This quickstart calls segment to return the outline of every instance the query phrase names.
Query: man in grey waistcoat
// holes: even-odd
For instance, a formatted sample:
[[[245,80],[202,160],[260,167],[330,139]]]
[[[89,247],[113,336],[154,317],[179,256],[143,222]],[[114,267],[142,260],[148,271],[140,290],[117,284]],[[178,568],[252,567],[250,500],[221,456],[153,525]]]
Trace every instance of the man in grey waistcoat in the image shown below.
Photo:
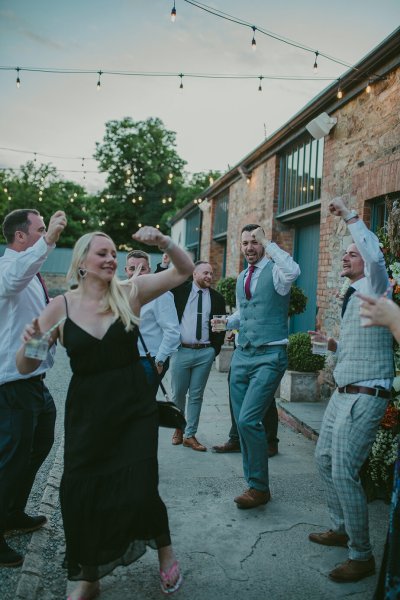
[[[264,232],[258,225],[250,224],[241,229],[241,250],[249,265],[238,277],[236,291],[238,310],[228,318],[227,329],[239,329],[236,349],[231,362],[230,391],[234,417],[238,427],[245,479],[249,488],[234,500],[239,508],[250,509],[267,503],[270,499],[267,442],[262,420],[274,399],[274,394],[287,366],[288,312],[291,285],[300,274],[300,268],[290,255],[274,243],[266,240]]]
[[[354,242],[348,246],[342,260],[343,268],[341,275],[349,278],[350,286],[344,298],[339,341],[328,338],[328,349],[337,354],[337,362],[333,374],[337,386],[326,409],[316,450],[317,465],[325,487],[332,528],[328,532],[310,534],[309,539],[313,542],[324,545],[349,547],[349,559],[329,573],[330,579],[337,582],[353,582],[373,574],[376,570],[369,537],[367,502],[360,479],[360,469],[368,456],[387,405],[393,380],[393,354],[391,333],[384,327],[362,328],[359,315],[360,301],[354,291],[376,296],[386,293],[389,288],[389,281],[378,239],[366,226],[355,211],[349,210],[341,198],[335,198],[329,205],[330,214],[341,217],[348,227]],[[309,332],[319,341],[327,338],[315,332]]]

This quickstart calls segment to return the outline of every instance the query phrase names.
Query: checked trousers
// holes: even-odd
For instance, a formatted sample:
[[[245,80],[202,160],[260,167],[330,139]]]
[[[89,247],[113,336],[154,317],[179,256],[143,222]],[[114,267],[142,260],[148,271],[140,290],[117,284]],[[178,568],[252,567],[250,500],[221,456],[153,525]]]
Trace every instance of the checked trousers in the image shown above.
[[[342,533],[346,532],[349,537],[349,558],[353,560],[368,560],[372,554],[369,533],[367,501],[360,479],[360,469],[368,456],[387,405],[386,399],[363,394],[354,394],[340,393],[336,390],[330,400],[324,416],[315,454],[319,472],[325,487],[329,512],[333,530]]]

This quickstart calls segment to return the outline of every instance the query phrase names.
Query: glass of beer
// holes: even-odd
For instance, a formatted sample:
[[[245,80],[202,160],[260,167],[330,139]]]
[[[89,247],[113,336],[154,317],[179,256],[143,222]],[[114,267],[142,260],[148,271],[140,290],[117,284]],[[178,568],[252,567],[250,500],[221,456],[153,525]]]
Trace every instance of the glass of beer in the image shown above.
[[[221,332],[226,331],[227,327],[227,316],[225,315],[213,315],[212,324],[212,331],[217,332]]]

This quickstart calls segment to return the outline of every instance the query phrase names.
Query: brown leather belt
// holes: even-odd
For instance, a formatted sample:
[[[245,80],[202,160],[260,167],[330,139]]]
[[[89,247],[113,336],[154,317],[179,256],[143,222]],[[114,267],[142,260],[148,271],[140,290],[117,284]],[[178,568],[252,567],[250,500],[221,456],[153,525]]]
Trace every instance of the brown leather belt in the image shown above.
[[[378,397],[389,399],[391,398],[391,391],[377,388],[373,388],[361,386],[351,385],[346,386],[337,388],[339,393],[358,394],[365,394],[373,396]]]
[[[195,349],[199,349],[210,348],[211,346],[211,344],[203,343],[199,343],[191,344],[181,343],[181,346],[184,348]]]

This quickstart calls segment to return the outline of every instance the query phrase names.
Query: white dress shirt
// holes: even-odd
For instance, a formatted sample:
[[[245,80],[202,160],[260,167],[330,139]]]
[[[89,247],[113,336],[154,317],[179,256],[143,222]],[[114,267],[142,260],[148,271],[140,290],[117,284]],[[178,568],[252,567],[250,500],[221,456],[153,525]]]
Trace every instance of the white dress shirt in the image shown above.
[[[140,331],[143,337],[145,343],[152,357],[155,357],[156,362],[163,362],[175,352],[180,344],[180,335],[179,322],[172,292],[167,292],[142,306],[140,314]],[[138,345],[140,356],[144,357],[146,354],[139,338]]]
[[[39,316],[46,304],[45,294],[42,285],[36,276],[49,253],[55,246],[49,247],[42,236],[33,246],[20,253],[7,247],[4,254],[0,259],[0,384],[20,379],[25,379],[44,372],[53,365],[54,346],[50,349],[46,360],[42,362],[35,372],[22,376],[16,368],[16,354],[21,344],[21,335],[26,325]]]
[[[199,288],[193,281],[191,290],[183,313],[180,326],[181,342],[187,344],[206,343],[210,343],[209,334],[209,327],[211,308],[211,300],[209,288]],[[197,317],[198,295],[198,290],[201,290],[203,295],[202,304],[202,332],[201,339],[196,338]]]
[[[250,284],[250,289],[251,295],[254,295],[259,277],[263,269],[272,259],[274,263],[272,269],[273,284],[276,292],[284,297],[289,293],[292,283],[297,279],[300,274],[300,267],[288,253],[280,248],[275,242],[269,242],[265,247],[266,253],[270,256],[265,256],[258,261],[255,265]],[[227,329],[240,329],[240,313],[239,302],[237,298],[236,302],[238,309],[228,318]],[[272,342],[267,345],[279,345],[288,343],[288,338]],[[249,267],[247,267],[243,282],[244,287],[249,274]]]

